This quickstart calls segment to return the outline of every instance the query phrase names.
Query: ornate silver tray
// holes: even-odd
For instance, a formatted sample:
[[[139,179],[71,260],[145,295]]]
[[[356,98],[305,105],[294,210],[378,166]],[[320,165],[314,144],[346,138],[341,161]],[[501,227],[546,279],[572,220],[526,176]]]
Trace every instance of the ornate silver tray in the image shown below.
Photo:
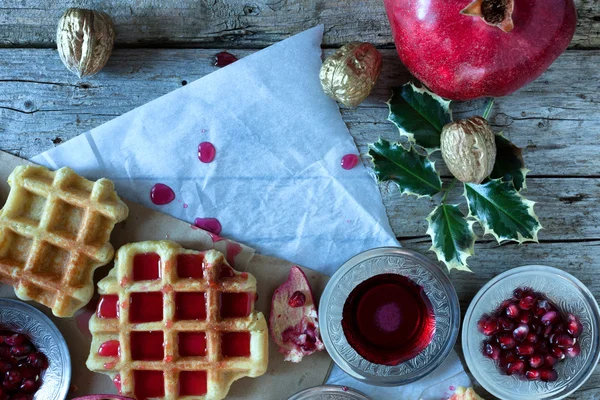
[[[369,400],[369,398],[363,394],[353,389],[341,386],[326,385],[328,386],[320,386],[307,389],[295,394],[287,399],[289,400]]]
[[[339,268],[329,282],[321,298],[319,313],[323,341],[328,352],[336,364],[349,375],[356,379],[371,384],[385,386],[398,386],[407,384],[426,376],[442,364],[452,349],[457,339],[460,323],[460,307],[456,293],[449,279],[441,269],[425,257],[413,251],[392,247],[386,247],[366,251],[352,258]],[[343,306],[350,292],[360,283],[373,276],[386,273],[399,274],[408,277],[423,288],[432,304],[435,316],[435,332],[432,342],[417,356],[395,366],[389,366],[371,363],[358,354],[348,343],[342,329],[341,323]]]
[[[50,319],[39,310],[23,302],[15,300],[0,298],[0,327],[17,332],[26,334],[39,351],[46,355],[49,362],[49,366],[42,376],[42,385],[34,396],[34,400],[62,400],[66,398],[69,389],[71,377],[71,363],[69,351],[63,336]]]

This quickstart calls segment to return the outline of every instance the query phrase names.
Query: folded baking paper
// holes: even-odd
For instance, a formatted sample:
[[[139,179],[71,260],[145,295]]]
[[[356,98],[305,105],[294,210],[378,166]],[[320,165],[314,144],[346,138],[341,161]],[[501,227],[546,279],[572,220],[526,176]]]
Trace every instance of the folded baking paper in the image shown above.
[[[359,154],[335,103],[323,93],[319,80],[323,27],[319,26],[299,34],[247,57],[125,114],[36,157],[32,161],[54,168],[69,166],[88,178],[108,177],[114,181],[120,195],[191,223],[197,218],[218,218],[223,228],[222,235],[252,246],[262,254],[276,256],[331,275],[345,261],[359,252],[376,247],[398,244],[390,227],[378,188],[368,170],[361,164],[350,170],[341,169],[340,160],[345,154]],[[176,200],[166,205],[156,206],[150,200],[151,188],[158,183],[167,185],[175,191]],[[214,162],[199,162],[198,147],[201,142],[211,142],[217,150]]]

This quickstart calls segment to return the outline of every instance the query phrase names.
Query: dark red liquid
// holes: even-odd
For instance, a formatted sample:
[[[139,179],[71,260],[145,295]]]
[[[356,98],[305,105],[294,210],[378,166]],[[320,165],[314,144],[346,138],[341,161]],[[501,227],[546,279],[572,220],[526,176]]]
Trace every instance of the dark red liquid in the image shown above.
[[[209,142],[203,142],[199,144],[198,149],[198,157],[201,162],[205,163],[209,163],[213,161],[215,157],[216,153],[216,150],[213,144]]]
[[[220,314],[222,318],[242,318],[247,317],[251,313],[254,297],[251,293],[221,293],[220,297],[221,301],[220,306]]]
[[[133,323],[154,322],[163,320],[163,292],[146,292],[144,293],[131,293],[130,298],[129,317],[129,321]]]
[[[395,365],[415,357],[430,343],[435,331],[435,318],[431,304],[423,289],[408,278],[398,274],[381,274],[370,278],[358,285],[350,294],[344,305],[342,325],[344,333],[350,345],[365,359],[376,364]]]
[[[179,396],[198,396],[203,395],[207,393],[207,375],[206,371],[181,371],[179,375]]]
[[[161,278],[160,265],[161,260],[159,255],[156,253],[146,253],[142,254],[138,254],[134,256],[133,269],[133,281],[153,280],[157,280]]]
[[[118,295],[103,295],[100,300],[98,304],[97,313],[98,318],[115,319],[119,317],[119,304],[118,306],[119,299]]]
[[[204,230],[219,236],[222,230],[222,227],[218,219],[214,218],[195,218],[194,225]]]
[[[146,332],[140,331],[132,331],[130,339],[132,360],[157,361],[164,359],[164,336],[162,331],[150,331]]]
[[[222,334],[221,341],[221,350],[223,357],[250,357],[250,339],[251,337],[249,332],[231,332]]]
[[[177,273],[179,278],[185,278],[202,279],[203,275],[203,268],[202,264],[203,260],[203,256],[199,254],[181,254],[177,256]]]
[[[207,343],[206,338],[206,334],[203,332],[178,332],[178,349],[180,357],[201,357],[206,355]]]
[[[206,320],[206,297],[205,293],[199,292],[176,292],[175,297],[176,310],[175,315],[175,320]]]
[[[229,65],[238,60],[238,58],[232,54],[227,52],[220,52],[215,55],[215,66],[222,67]]]
[[[160,397],[164,397],[164,376],[163,371],[147,370],[133,370],[134,384],[134,389],[135,397],[139,400],[144,400],[148,398]]]
[[[159,183],[157,183],[152,187],[150,195],[151,200],[154,204],[159,205],[163,205],[167,204],[171,202],[175,199],[175,194],[173,190],[169,186]]]

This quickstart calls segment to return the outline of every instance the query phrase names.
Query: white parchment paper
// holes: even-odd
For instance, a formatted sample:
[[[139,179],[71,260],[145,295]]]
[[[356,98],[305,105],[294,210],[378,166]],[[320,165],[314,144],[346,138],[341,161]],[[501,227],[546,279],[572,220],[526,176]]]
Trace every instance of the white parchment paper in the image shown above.
[[[331,275],[345,261],[359,252],[376,247],[398,244],[390,227],[377,185],[362,164],[349,171],[342,169],[339,162],[345,154],[358,152],[335,103],[322,92],[318,76],[321,65],[321,45],[323,26],[318,26],[247,57],[140,107],[36,157],[32,161],[53,168],[68,166],[90,179],[106,177],[114,181],[119,195],[191,223],[198,217],[219,219],[223,228],[222,235],[250,245],[263,254],[279,257]],[[150,190],[157,183],[167,184],[175,191],[176,201],[158,207],[150,201]],[[216,147],[216,159],[207,165],[198,160],[198,144],[207,141]],[[457,358],[448,370],[446,378],[456,373]],[[418,386],[410,393],[422,393]]]

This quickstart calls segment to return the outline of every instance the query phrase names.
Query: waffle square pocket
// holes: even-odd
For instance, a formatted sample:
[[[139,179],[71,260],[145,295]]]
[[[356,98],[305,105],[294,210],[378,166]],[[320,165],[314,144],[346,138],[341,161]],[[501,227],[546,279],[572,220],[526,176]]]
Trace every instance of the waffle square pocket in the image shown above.
[[[51,308],[54,315],[61,317],[70,317],[79,309],[87,304],[93,295],[93,271],[111,261],[115,251],[109,241],[114,225],[128,216],[128,208],[118,197],[110,180],[102,179],[95,182],[87,180],[68,168],[62,168],[54,172],[39,166],[18,166],[8,178],[11,190],[5,205],[0,212],[0,280],[13,286],[18,297],[24,300],[33,300]]]
[[[107,374],[111,377],[122,395],[156,399],[216,400],[224,398],[233,382],[243,377],[256,377],[265,373],[268,360],[268,333],[266,321],[262,313],[254,310],[256,295],[256,280],[251,274],[237,272],[230,267],[222,254],[214,250],[203,252],[188,250],[173,242],[165,241],[129,243],[118,250],[114,266],[109,275],[98,283],[98,290],[101,296],[96,313],[89,322],[93,338],[87,365],[90,370]]]

